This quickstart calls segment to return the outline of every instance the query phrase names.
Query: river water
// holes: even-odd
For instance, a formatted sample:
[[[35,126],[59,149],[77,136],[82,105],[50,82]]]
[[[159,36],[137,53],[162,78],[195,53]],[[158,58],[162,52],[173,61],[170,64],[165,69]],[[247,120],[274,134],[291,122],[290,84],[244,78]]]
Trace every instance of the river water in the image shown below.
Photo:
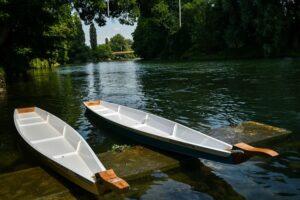
[[[110,149],[113,144],[127,144],[131,142],[109,134],[95,126],[87,119],[82,101],[100,99],[147,111],[167,118],[201,131],[239,123],[248,120],[252,120],[292,130],[293,134],[283,141],[267,144],[281,154],[280,158],[271,159],[253,158],[246,162],[239,165],[228,165],[202,160],[207,167],[197,166],[189,166],[170,172],[165,173],[158,171],[153,173],[148,179],[132,183],[131,192],[122,198],[131,199],[300,199],[300,77],[300,60],[287,58],[271,60],[190,62],[143,62],[139,61],[117,62],[104,62],[93,64],[66,66],[51,70],[40,70],[31,72],[26,80],[22,79],[11,81],[7,84],[7,94],[0,97],[0,173],[10,172],[28,167],[33,164],[26,161],[18,141],[19,137],[13,123],[13,108],[35,105],[56,115],[74,127],[88,142],[95,152],[104,152]],[[111,198],[118,199],[122,196],[115,196]]]

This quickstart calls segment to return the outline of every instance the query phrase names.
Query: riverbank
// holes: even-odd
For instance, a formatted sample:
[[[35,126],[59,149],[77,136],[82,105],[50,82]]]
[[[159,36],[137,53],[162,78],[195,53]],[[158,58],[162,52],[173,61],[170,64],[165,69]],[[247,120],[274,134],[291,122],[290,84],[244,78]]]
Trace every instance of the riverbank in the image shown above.
[[[194,61],[216,60],[235,60],[240,59],[238,60],[246,59],[250,59],[248,60],[254,59],[281,58],[289,57],[290,58],[300,58],[300,51],[288,51],[283,54],[282,54],[275,56],[264,55],[263,51],[261,50],[245,48],[243,49],[239,49],[223,51],[218,52],[209,54],[210,53],[190,53],[188,52],[183,55],[182,54],[182,59]]]
[[[189,50],[183,53],[184,54],[176,55],[167,54],[161,53],[163,54],[159,56],[154,58],[150,58],[144,59],[148,61],[154,60],[157,61],[157,60],[162,61],[166,60],[167,61],[211,61],[234,60],[246,60],[269,59],[292,58],[300,58],[300,50],[289,50],[275,56],[275,55],[271,56],[271,55],[264,54],[264,53],[261,49],[253,48],[242,48],[238,49],[230,49],[222,51],[207,53],[196,50]]]

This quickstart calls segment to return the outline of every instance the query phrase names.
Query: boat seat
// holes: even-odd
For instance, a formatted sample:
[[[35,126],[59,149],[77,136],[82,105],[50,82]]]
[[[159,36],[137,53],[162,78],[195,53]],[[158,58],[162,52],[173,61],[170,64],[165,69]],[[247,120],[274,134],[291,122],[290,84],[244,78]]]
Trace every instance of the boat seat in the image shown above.
[[[137,124],[130,127],[133,128],[137,129],[140,128],[144,126],[145,126],[147,125],[143,123],[139,123],[141,124]]]
[[[47,122],[45,121],[41,121],[37,120],[36,122],[28,123],[26,123],[20,124],[20,127],[29,126],[33,126],[43,124],[47,124]]]
[[[164,137],[170,137],[170,134],[167,133],[157,129],[145,124],[144,126],[139,126],[133,127],[136,129],[144,132],[148,132],[152,134]]]
[[[93,109],[95,112],[107,110],[110,110],[107,108],[99,106],[101,107],[97,109]]]
[[[23,121],[35,119],[39,119],[42,117],[37,116],[33,116],[31,117],[21,118],[17,120],[22,121]]]
[[[76,152],[76,150],[62,135],[61,137],[57,137],[49,140],[50,139],[39,142],[37,142],[34,144],[37,149],[41,152],[49,156],[58,157],[65,154],[68,154]]]
[[[105,117],[115,115],[119,115],[119,113],[117,112],[109,112],[111,113],[101,114]]]
[[[38,123],[47,122],[44,119],[37,115],[36,116],[32,115],[32,116],[20,118],[16,120],[19,122],[20,126],[29,125],[34,125]]]
[[[37,140],[31,141],[32,144],[40,143],[49,141],[58,139],[63,138],[63,135],[59,136],[50,138],[48,138]]]
[[[103,115],[104,117],[117,123],[119,123],[123,125],[131,127],[132,126],[140,124],[141,123],[128,117],[117,112],[115,114],[109,115]]]
[[[41,118],[39,114],[38,116],[38,113],[34,112],[29,112],[25,113],[22,113],[18,114],[18,118],[21,120],[23,119],[36,118]]]
[[[45,122],[41,123],[37,123],[31,126],[28,125],[24,126],[20,126],[20,130],[21,129],[23,134],[31,141],[39,140],[49,138],[60,136],[61,136],[61,133],[60,133],[54,128],[47,123]]]
[[[103,107],[100,109],[93,110],[95,111],[95,112],[101,115],[112,114],[110,113],[115,113],[116,111]]]

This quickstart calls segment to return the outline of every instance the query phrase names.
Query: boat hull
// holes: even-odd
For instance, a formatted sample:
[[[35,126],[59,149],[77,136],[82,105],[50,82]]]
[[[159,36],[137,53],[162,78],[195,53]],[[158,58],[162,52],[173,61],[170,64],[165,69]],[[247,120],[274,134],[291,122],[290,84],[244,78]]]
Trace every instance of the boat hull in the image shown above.
[[[47,168],[51,169],[56,173],[60,175],[69,181],[85,190],[94,194],[97,195],[101,194],[100,189],[101,185],[97,185],[97,184],[92,182],[77,174],[63,166],[56,162],[50,159],[46,156],[37,151],[22,138],[22,140],[20,137],[20,143],[26,152],[31,155],[35,159],[34,162],[37,161],[41,162],[41,164]]]
[[[59,174],[73,183],[86,190],[96,195],[102,194],[99,191],[97,184],[90,181],[84,178],[70,170],[59,164],[51,160],[44,156],[43,155],[42,162],[43,162],[49,167],[55,171]]]
[[[90,192],[95,194],[99,194],[98,182],[91,177],[94,175],[93,171],[100,172],[105,171],[105,167],[100,162],[97,157],[82,137],[74,129],[57,117],[37,107],[31,107],[27,108],[23,108],[15,109],[14,116],[14,120],[16,129],[20,135],[24,144],[29,151],[39,160],[50,168],[77,185]]]
[[[164,150],[174,152],[183,155],[185,155],[196,158],[201,158],[215,161],[219,162],[232,164],[236,162],[232,156],[224,157],[211,154],[200,151],[196,149],[188,148],[181,145],[179,145],[175,143],[171,140],[166,141],[162,140],[158,137],[154,138],[146,135],[142,132],[114,122],[105,118],[100,115],[98,115],[92,111],[88,108],[87,110],[87,114],[94,118],[96,123],[100,123],[104,125],[107,128],[115,133],[124,137],[129,138],[139,143],[141,143],[158,148]],[[96,122],[96,118],[97,116],[97,120]]]

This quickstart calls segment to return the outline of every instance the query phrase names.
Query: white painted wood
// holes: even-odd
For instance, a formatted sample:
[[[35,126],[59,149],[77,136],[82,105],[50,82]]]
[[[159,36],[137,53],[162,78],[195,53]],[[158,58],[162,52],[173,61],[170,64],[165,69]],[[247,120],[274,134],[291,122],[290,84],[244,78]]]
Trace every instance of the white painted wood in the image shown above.
[[[232,149],[232,145],[229,144],[214,138],[195,130],[161,117],[139,110],[103,101],[101,101],[99,105],[88,106],[85,102],[85,106],[90,110],[101,117],[126,127],[133,130],[136,132],[145,136],[168,142],[188,148],[192,148],[193,149],[211,154],[220,156],[227,157],[231,155],[230,149]],[[103,114],[96,111],[100,109],[107,109],[110,114]]]
[[[17,108],[14,112],[14,119],[17,130],[23,139],[34,149],[49,159],[69,170],[94,183],[95,183],[94,174],[106,170],[95,154],[81,135],[70,126],[60,119],[53,115],[41,109],[36,107],[34,112],[24,113],[18,113]]]

